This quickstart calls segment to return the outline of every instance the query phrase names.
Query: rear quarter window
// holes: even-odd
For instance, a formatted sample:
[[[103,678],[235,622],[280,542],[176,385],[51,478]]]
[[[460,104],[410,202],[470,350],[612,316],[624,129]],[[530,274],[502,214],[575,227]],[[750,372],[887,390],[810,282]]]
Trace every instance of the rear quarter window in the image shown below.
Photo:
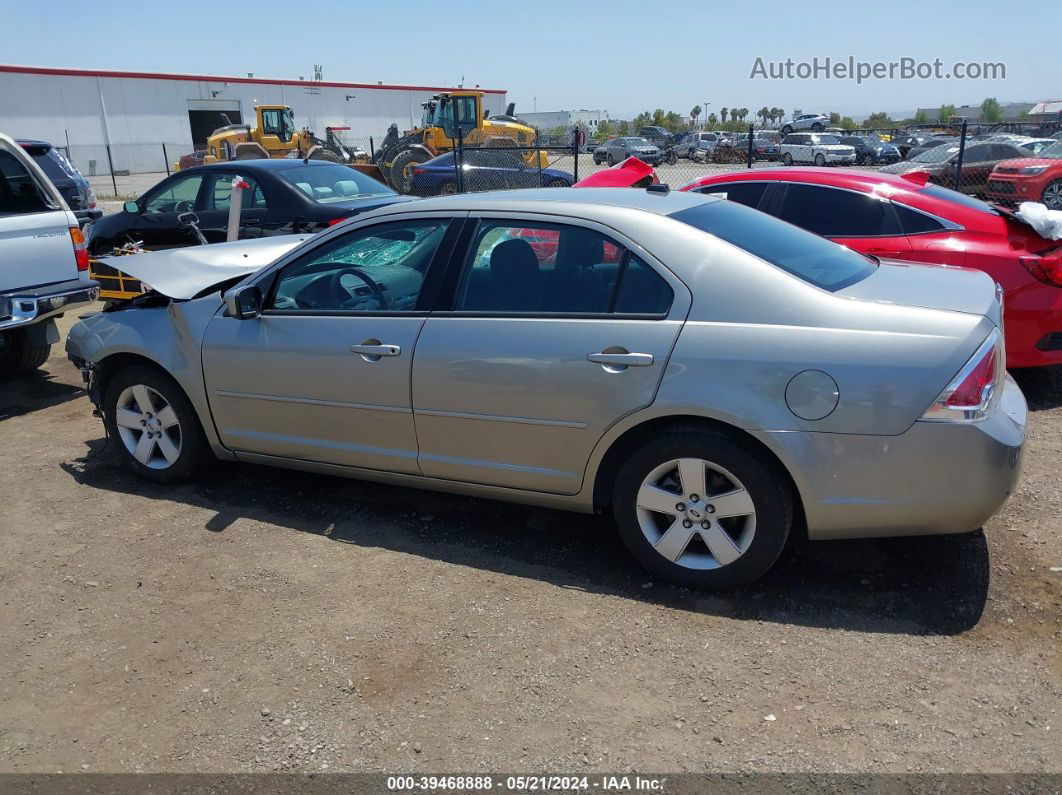
[[[52,209],[38,188],[31,175],[21,161],[8,151],[0,150],[0,215],[20,214],[42,212]]]
[[[673,213],[671,217],[732,244],[769,263],[809,283],[826,290],[837,291],[864,279],[875,271],[876,265],[868,258],[819,236],[755,210],[727,201],[717,201]]]

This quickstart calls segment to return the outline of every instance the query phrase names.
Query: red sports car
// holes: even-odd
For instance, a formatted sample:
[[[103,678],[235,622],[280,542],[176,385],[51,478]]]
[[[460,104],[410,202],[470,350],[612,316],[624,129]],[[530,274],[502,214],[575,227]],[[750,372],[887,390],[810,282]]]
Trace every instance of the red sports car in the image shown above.
[[[877,257],[974,268],[987,272],[1004,290],[1008,367],[1023,367],[1062,364],[1062,243],[1041,238],[1032,228],[1007,211],[940,186],[922,183],[916,178],[867,171],[808,168],[757,169],[706,176],[681,189],[718,194],[824,236],[860,252]]]

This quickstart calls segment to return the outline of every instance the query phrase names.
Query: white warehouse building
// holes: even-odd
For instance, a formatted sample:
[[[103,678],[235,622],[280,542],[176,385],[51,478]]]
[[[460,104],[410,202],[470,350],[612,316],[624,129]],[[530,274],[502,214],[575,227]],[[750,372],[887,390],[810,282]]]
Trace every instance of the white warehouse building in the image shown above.
[[[111,71],[0,65],[0,96],[4,97],[4,111],[0,119],[0,130],[14,138],[41,139],[66,149],[77,167],[86,175],[108,173],[108,145],[114,171],[136,173],[161,171],[184,154],[202,147],[211,131],[227,123],[253,122],[255,104],[280,104],[292,107],[298,127],[307,126],[322,138],[326,126],[351,128],[343,137],[368,149],[370,136],[379,142],[393,122],[403,131],[419,125],[422,103],[435,93],[456,89],[436,86],[397,85],[259,78],[251,74],[241,77]],[[507,92],[495,89],[477,89],[484,92],[484,108],[492,115],[504,113]]]

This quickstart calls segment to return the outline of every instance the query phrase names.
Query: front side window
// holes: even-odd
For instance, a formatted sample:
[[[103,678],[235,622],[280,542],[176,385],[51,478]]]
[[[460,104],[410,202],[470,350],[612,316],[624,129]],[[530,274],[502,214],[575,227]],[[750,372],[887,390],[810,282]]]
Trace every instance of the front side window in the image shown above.
[[[826,187],[797,184],[789,184],[786,189],[778,217],[817,234],[829,237],[862,237],[885,236],[899,233],[890,203],[866,194]]]
[[[149,213],[157,213],[184,212],[196,209],[196,201],[203,182],[203,174],[195,174],[182,178],[178,178],[157,193],[149,196],[144,206],[144,212]]]
[[[662,304],[671,305],[671,288],[643,262],[631,269],[632,259],[622,246],[595,230],[561,224],[530,222],[518,224],[508,221],[483,221],[477,231],[458,293],[455,310],[483,312],[601,314],[614,312],[658,314]],[[632,283],[623,288],[628,272]]]
[[[338,311],[353,312],[376,311],[414,311],[429,266],[443,238],[448,221],[436,219],[385,223],[349,232],[310,252],[281,270],[270,306],[273,310],[296,311]]]
[[[876,266],[872,260],[820,236],[762,213],[732,202],[716,201],[674,213],[671,217],[734,245],[763,260],[811,284],[830,291],[836,291],[862,280],[874,272]]]
[[[233,181],[242,177],[233,173],[214,174],[212,189],[208,192],[206,200],[206,209],[229,211],[231,203]],[[241,178],[250,185],[244,192],[241,201],[241,211],[256,209],[266,209],[265,197],[261,187],[253,178],[245,176]]]

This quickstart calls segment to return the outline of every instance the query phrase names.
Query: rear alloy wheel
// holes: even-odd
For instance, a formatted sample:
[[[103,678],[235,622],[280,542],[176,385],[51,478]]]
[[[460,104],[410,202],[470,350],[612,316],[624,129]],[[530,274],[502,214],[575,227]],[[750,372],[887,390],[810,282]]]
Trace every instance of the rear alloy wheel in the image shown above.
[[[793,166],[793,157],[788,153],[783,154],[781,159],[783,164],[786,166]]]
[[[821,167],[825,166],[826,162],[824,155],[819,153],[814,156],[814,162],[816,166]]]
[[[1062,179],[1058,179],[1048,184],[1043,191],[1041,199],[1044,205],[1053,210],[1062,210]]]
[[[786,124],[782,127],[780,133],[781,131],[782,135],[786,135],[793,131],[791,125]]]
[[[448,180],[441,185],[438,192],[438,195],[452,195],[457,193],[457,186],[456,182]]]
[[[561,188],[570,187],[570,184],[562,179],[556,178],[551,180],[547,183],[546,187],[557,188]]]
[[[812,130],[816,131],[817,132],[822,131],[823,127],[822,123],[817,122],[812,125]]]
[[[610,167],[616,165],[616,162],[614,157],[611,153],[607,155],[607,162]]]
[[[635,558],[650,572],[675,584],[698,589],[721,589],[745,585],[759,578],[772,566],[786,544],[793,513],[791,492],[776,462],[727,433],[706,428],[690,427],[671,429],[634,452],[621,467],[614,484],[613,507],[622,540]]]
[[[133,366],[118,372],[108,383],[103,407],[108,434],[114,440],[117,456],[138,475],[159,482],[178,482],[188,479],[207,457],[208,447],[193,407],[179,386],[167,375],[149,366]]]

